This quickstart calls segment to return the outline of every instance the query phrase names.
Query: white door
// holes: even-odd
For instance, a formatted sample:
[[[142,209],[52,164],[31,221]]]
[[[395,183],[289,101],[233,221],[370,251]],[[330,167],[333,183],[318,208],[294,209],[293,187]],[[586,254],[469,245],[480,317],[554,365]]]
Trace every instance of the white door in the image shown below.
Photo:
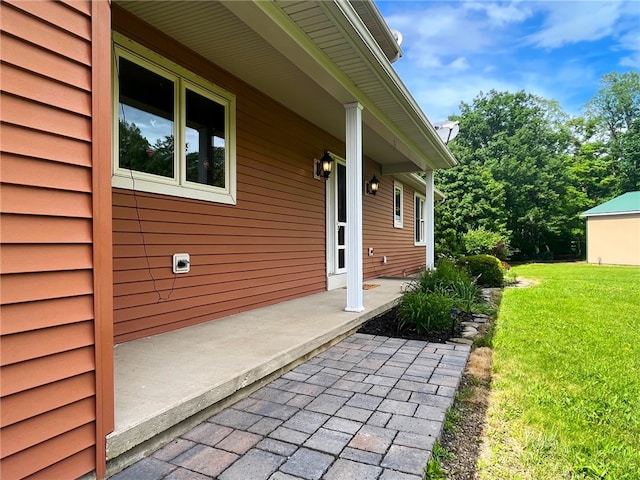
[[[337,233],[335,245],[336,257],[335,273],[340,274],[346,273],[346,228],[347,224],[346,187],[346,165],[337,162],[336,169],[336,186],[335,190],[336,198],[336,223]]]
[[[327,286],[329,290],[346,286],[346,229],[347,225],[346,176],[346,162],[336,159],[333,172],[327,183],[327,203],[326,207],[327,217],[327,256]]]

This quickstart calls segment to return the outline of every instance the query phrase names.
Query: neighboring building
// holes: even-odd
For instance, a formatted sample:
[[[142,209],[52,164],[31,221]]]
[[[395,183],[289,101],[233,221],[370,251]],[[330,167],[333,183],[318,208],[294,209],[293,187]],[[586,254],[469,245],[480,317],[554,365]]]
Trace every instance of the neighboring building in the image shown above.
[[[456,162],[391,66],[401,51],[373,3],[362,1],[99,1],[4,1],[0,4],[2,77],[1,131],[1,304],[2,478],[73,478],[95,471],[98,478],[105,474],[105,438],[114,426],[113,345],[341,286],[347,285],[346,310],[362,311],[362,279],[406,275],[433,263],[433,170],[452,166]],[[318,177],[315,164],[330,151],[334,166],[328,181]],[[379,178],[377,195],[366,194],[368,180]],[[177,253],[189,253],[188,262],[172,256]]]
[[[584,212],[580,215],[587,218],[587,263],[625,265],[640,265],[640,191],[626,193]]]

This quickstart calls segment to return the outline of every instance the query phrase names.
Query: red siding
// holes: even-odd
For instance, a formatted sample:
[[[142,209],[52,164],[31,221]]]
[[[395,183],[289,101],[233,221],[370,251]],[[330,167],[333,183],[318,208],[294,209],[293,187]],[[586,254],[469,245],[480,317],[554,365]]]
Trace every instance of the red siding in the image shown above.
[[[234,93],[237,100],[237,205],[231,206],[144,193],[114,188],[113,201],[114,235],[114,330],[116,343],[163,332],[320,291],[326,287],[324,182],[312,179],[312,160],[326,148],[341,153],[344,146],[301,118],[115,6],[114,11],[114,29]],[[413,190],[405,185],[404,194],[405,228],[393,229],[393,178],[383,176],[378,196],[364,198],[365,278],[387,275],[399,276],[413,273],[425,264],[425,248],[413,246]],[[189,274],[173,276],[170,257],[179,251],[191,254],[191,270]],[[365,162],[365,176],[380,169],[371,162]],[[370,245],[376,249],[375,257],[367,257],[366,250]],[[386,266],[380,262],[383,254],[390,258]]]
[[[365,162],[363,174],[367,180],[375,173],[380,180],[379,192],[374,196],[364,196],[363,201],[363,262],[364,278],[369,279],[384,276],[391,276],[400,277],[412,274],[426,266],[426,253],[425,246],[414,246],[414,189],[407,184],[403,184],[403,228],[394,228],[394,206],[393,202],[394,178],[390,176],[381,176],[377,167],[372,162]],[[374,247],[374,256],[368,256],[368,247]],[[388,263],[382,264],[383,255],[387,257]]]
[[[325,146],[336,145],[336,141],[291,112],[120,10],[114,6],[114,28],[132,39],[144,44],[235,94],[237,103],[237,205],[225,205],[137,192],[135,198],[130,190],[114,189],[113,200],[114,235],[114,316],[115,342],[121,342],[202,322],[324,290],[326,285],[325,248],[324,183],[313,178],[312,163]],[[171,269],[172,253],[185,252],[191,254],[191,271],[187,274],[174,276]]]
[[[96,318],[95,298],[97,282],[94,273],[96,250],[94,246],[95,187],[94,154],[95,128],[92,116],[95,103],[92,74],[93,31],[91,2],[3,1],[0,7],[2,77],[1,136],[1,240],[0,273],[2,314],[0,326],[1,426],[0,468],[3,480],[22,478],[75,478],[96,469],[96,458],[101,458],[96,449]]]

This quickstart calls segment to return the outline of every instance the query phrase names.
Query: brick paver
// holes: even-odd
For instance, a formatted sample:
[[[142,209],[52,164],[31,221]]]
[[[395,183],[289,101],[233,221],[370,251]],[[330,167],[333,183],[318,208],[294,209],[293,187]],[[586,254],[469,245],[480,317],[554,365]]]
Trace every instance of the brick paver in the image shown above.
[[[360,334],[354,334],[204,422],[160,449],[114,476],[112,480],[202,480],[209,479],[232,480],[276,480],[357,479],[361,480],[420,479],[436,440],[442,430],[446,409],[451,406],[470,351],[470,346],[437,344]]]

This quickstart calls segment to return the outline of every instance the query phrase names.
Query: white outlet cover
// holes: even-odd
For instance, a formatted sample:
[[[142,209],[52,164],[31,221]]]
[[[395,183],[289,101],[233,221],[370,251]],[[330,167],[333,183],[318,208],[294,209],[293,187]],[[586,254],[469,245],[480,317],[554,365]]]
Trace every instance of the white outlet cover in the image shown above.
[[[190,270],[190,255],[187,253],[177,253],[173,255],[173,274],[184,273],[188,273]],[[187,264],[184,266],[179,266],[177,265],[182,262]]]

